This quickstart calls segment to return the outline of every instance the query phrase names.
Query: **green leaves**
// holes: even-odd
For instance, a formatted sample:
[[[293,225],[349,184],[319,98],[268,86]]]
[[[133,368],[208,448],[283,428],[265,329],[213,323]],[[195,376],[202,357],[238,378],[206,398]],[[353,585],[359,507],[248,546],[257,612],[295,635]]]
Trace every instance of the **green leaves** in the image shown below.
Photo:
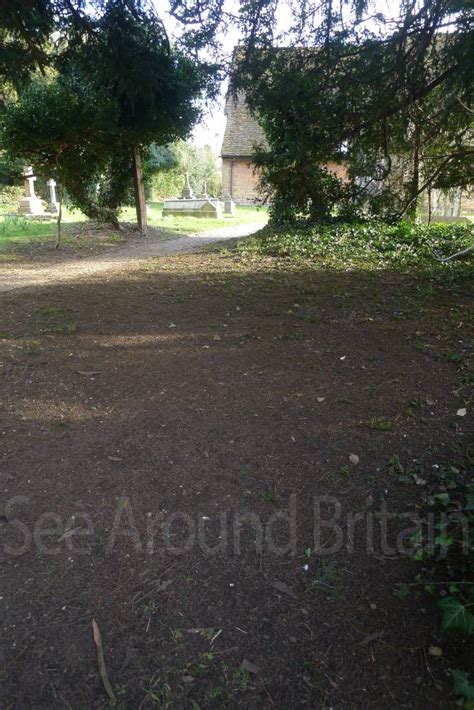
[[[398,269],[440,267],[435,253],[447,254],[452,253],[470,243],[472,239],[472,227],[468,225],[409,225],[404,222],[394,225],[373,221],[372,222],[350,223],[336,222],[314,226],[310,228],[290,227],[273,231],[267,230],[265,238],[258,242],[258,249],[265,254],[295,258],[311,259],[331,268],[346,268],[355,265],[365,268],[385,268],[390,267]],[[440,506],[443,502],[443,493],[438,500]]]
[[[458,598],[452,596],[448,596],[439,600],[438,607],[441,611],[441,631],[459,631],[467,635],[474,634],[474,614],[469,610],[468,605],[464,605]]]
[[[474,707],[474,686],[470,681],[467,673],[458,669],[452,669],[452,673],[454,684],[454,691],[456,695],[461,696],[467,701],[464,705],[465,710],[472,710]]]
[[[91,218],[116,224],[118,207],[129,203],[132,192],[132,148],[139,146],[143,149],[153,143],[161,146],[187,136],[200,114],[198,99],[214,89],[215,68],[170,46],[163,25],[154,13],[137,0],[125,3],[110,1],[100,3],[74,35],[62,44],[56,62],[56,71],[41,80],[34,78],[15,101],[11,101],[1,119],[0,144],[12,158],[19,158],[32,165],[39,174],[55,178],[71,198],[72,203]]]

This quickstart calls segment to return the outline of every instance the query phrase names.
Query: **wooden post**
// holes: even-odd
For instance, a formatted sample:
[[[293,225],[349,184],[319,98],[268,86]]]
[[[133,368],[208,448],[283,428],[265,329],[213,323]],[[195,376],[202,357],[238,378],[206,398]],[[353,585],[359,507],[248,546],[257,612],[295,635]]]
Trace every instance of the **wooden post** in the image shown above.
[[[137,146],[132,149],[133,163],[134,183],[135,195],[135,199],[137,218],[138,229],[145,235],[147,234],[147,219],[145,195],[143,173],[141,159],[139,149]]]

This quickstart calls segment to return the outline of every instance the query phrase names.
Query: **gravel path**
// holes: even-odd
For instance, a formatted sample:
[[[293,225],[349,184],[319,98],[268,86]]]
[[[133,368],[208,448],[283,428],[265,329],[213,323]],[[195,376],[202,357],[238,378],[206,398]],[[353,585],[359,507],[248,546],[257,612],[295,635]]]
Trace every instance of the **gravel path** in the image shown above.
[[[124,247],[81,259],[73,259],[48,266],[40,265],[29,265],[0,269],[0,293],[27,288],[48,286],[123,270],[151,257],[158,257],[180,252],[188,252],[212,243],[247,236],[262,228],[262,222],[258,222],[210,231],[205,233],[166,239],[151,236],[134,242]]]

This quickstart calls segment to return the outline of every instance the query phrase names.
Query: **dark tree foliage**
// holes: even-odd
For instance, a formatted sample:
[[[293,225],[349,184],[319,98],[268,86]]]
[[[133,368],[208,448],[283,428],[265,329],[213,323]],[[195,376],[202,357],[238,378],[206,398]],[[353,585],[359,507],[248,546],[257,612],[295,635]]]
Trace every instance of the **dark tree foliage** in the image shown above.
[[[117,209],[129,199],[134,158],[138,150],[153,143],[164,145],[186,136],[200,115],[198,100],[202,95],[211,95],[215,86],[216,66],[187,55],[184,50],[171,47],[162,22],[150,9],[130,0],[108,0],[89,16],[77,12],[68,17],[70,33],[54,56],[50,56],[51,68],[46,78],[33,77],[28,85],[19,92],[18,98],[7,105],[2,117],[2,141],[9,154],[20,157],[34,164],[36,169],[55,175],[70,196],[73,203],[91,217],[117,223]]]
[[[34,3],[23,0],[3,0],[0,4],[0,77],[2,84],[2,94],[5,82],[9,82],[17,89],[26,83],[32,71],[38,67],[43,72],[48,63],[48,58],[44,48],[54,28],[53,5],[49,0],[38,0]]]
[[[367,3],[346,4],[304,2],[295,8],[287,30],[276,38],[271,31],[281,3],[257,1],[248,4],[244,27],[246,40],[236,54],[233,90],[243,90],[250,105],[262,124],[270,146],[257,149],[257,162],[262,169],[262,188],[273,197],[273,214],[280,219],[302,217],[321,220],[336,213],[345,216],[366,211],[394,219],[415,214],[419,195],[426,188],[470,184],[473,176],[472,104],[474,59],[474,44],[467,3],[436,0],[401,3],[397,17],[370,16],[371,6]],[[324,167],[333,162],[346,164],[349,181],[338,179]]]

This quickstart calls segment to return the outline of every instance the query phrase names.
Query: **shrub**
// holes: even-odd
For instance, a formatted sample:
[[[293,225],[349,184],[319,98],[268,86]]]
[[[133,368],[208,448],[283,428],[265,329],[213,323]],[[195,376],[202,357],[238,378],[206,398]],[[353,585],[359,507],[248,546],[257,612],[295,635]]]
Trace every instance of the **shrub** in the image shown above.
[[[0,208],[5,207],[9,207],[16,209],[21,198],[23,194],[23,187],[19,186],[3,186],[0,192]]]

